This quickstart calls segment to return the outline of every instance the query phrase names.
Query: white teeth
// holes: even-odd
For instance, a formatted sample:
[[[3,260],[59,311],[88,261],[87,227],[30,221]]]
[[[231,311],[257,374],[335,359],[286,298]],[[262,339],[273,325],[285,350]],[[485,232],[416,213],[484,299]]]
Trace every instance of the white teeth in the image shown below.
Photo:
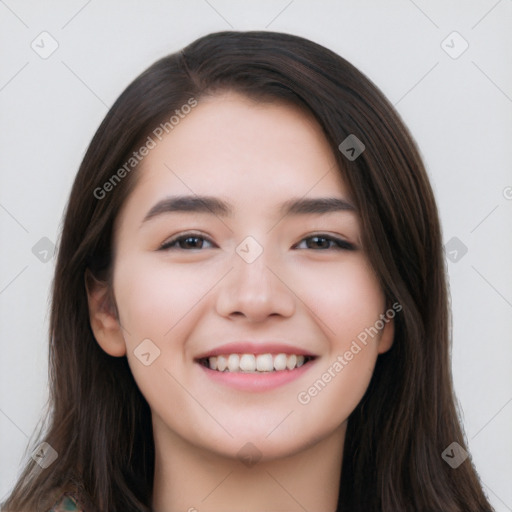
[[[297,357],[294,355],[289,355],[287,359],[287,367],[290,371],[291,370],[296,367]]]
[[[228,370],[231,372],[237,371],[240,367],[240,358],[238,354],[230,354],[228,358]]]
[[[208,358],[208,365],[210,369],[219,371],[238,372],[266,372],[290,370],[301,367],[307,361],[304,355],[287,354],[281,353],[275,355],[267,353],[258,355],[250,354],[234,354],[214,356]]]
[[[227,367],[227,361],[225,357],[221,355],[220,354],[217,358],[217,370],[220,371],[224,371]]]
[[[286,354],[279,354],[275,356],[274,361],[274,369],[277,371],[281,371],[286,369],[287,365],[287,358]]]
[[[252,372],[256,370],[256,358],[254,355],[250,354],[243,354],[240,359],[239,370]]]
[[[261,354],[256,357],[256,369],[259,371],[263,371],[267,372],[273,370],[273,359],[271,354]]]

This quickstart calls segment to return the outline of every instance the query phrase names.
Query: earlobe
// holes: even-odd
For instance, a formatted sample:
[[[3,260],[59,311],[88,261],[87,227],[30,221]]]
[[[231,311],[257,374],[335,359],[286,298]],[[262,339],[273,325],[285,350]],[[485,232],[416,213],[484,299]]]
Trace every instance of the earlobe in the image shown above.
[[[387,318],[387,322],[383,328],[378,344],[378,353],[381,354],[386,352],[392,347],[394,339],[394,320]]]
[[[112,300],[110,290],[108,283],[98,280],[89,269],[86,269],[84,278],[88,302],[90,324],[96,340],[102,349],[108,354],[115,357],[123,357],[126,353],[126,347],[125,342],[119,322],[117,318],[115,307]]]

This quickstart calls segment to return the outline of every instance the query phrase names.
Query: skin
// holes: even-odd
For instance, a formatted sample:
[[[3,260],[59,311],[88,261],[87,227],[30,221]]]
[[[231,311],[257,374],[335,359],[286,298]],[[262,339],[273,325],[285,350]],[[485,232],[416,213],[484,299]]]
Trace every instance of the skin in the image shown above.
[[[331,148],[314,118],[295,107],[280,103],[258,103],[230,91],[203,99],[143,160],[138,183],[116,219],[113,293],[119,319],[109,301],[108,284],[90,280],[87,285],[92,329],[99,344],[111,356],[127,357],[136,382],[151,407],[156,454],[153,508],[160,512],[188,511],[213,512],[277,510],[335,510],[347,420],[367,389],[378,355],[391,348],[394,326],[390,320],[307,405],[298,402],[298,393],[308,390],[365,329],[373,325],[386,310],[386,300],[359,241],[361,235],[357,211],[339,211],[322,214],[281,215],[277,210],[284,201],[296,198],[336,197],[351,202],[350,194],[336,169]],[[211,380],[193,358],[224,343],[241,340],[270,340],[298,346],[318,355],[310,369],[297,379],[275,389],[262,392],[240,391]],[[165,213],[142,222],[151,207],[168,195],[211,195],[230,203],[234,213],[228,217],[193,212]],[[264,250],[252,264],[244,261],[234,249],[250,234]],[[133,352],[145,338],[159,348],[161,354],[146,367]],[[164,251],[158,248],[174,236],[190,232],[205,237]],[[252,466],[244,465],[237,454],[250,441],[262,458]],[[308,239],[315,234],[335,237],[353,243],[355,250],[338,249],[335,243]]]

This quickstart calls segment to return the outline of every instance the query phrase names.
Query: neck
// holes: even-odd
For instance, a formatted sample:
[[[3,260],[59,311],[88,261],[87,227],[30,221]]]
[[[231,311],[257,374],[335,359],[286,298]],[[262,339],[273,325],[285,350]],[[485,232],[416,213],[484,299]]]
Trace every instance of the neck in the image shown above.
[[[291,512],[309,510],[336,511],[338,498],[343,446],[346,429],[346,423],[328,437],[312,442],[310,446],[296,453],[273,460],[245,461],[220,455],[200,447],[190,445],[187,441],[166,429],[154,428],[158,419],[153,416],[153,426],[155,441],[155,471],[152,506],[153,512],[234,512],[242,509],[246,512],[260,512],[264,510],[284,510]]]

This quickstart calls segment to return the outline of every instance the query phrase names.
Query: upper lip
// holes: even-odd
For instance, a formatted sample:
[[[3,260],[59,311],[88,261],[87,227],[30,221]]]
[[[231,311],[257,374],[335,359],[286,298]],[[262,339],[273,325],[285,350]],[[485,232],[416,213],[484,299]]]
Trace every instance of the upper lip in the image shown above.
[[[278,353],[301,355],[313,357],[317,356],[309,351],[289,344],[264,341],[258,342],[259,341],[244,342],[238,341],[240,342],[233,342],[221,345],[199,355],[194,359],[198,360],[208,358],[213,356],[235,354],[252,354],[256,355],[269,353],[274,354],[280,354]]]

